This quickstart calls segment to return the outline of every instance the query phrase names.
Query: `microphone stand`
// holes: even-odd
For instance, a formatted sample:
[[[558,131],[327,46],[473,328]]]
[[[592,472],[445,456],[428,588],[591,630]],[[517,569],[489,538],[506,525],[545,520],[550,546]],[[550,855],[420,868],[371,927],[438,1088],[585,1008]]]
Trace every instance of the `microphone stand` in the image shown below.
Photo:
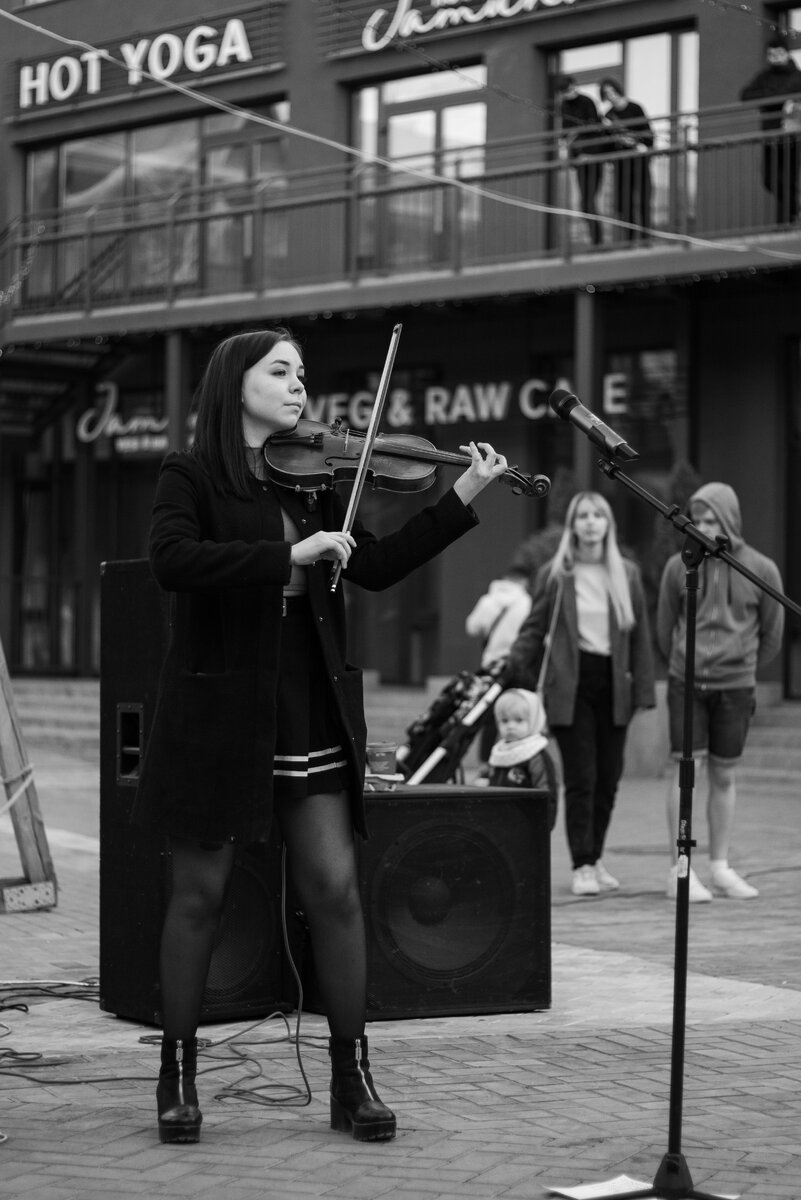
[[[685,584],[687,594],[682,749],[679,771],[678,873],[675,936],[673,1021],[670,1086],[668,1146],[651,1185],[643,1189],[597,1197],[597,1200],[632,1200],[636,1198],[655,1197],[665,1200],[720,1200],[720,1195],[695,1189],[687,1163],[681,1151],[688,946],[690,862],[692,849],[696,844],[692,837],[692,806],[694,782],[693,729],[693,691],[694,687],[698,566],[707,555],[720,558],[787,609],[801,617],[801,607],[742,565],[725,548],[729,540],[722,536],[712,542],[675,505],[667,506],[622,472],[616,462],[602,458],[598,465],[608,477],[618,479],[632,492],[648,503],[686,536],[681,555],[686,569]]]

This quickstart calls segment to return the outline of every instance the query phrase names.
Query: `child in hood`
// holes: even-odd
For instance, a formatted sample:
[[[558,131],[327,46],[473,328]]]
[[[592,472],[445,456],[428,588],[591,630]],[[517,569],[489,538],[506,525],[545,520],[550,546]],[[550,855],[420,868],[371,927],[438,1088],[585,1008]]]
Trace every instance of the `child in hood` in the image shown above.
[[[495,787],[515,787],[546,790],[548,795],[549,827],[552,831],[556,823],[558,796],[558,784],[555,764],[549,752],[544,709],[537,693],[521,688],[510,688],[503,692],[496,702],[493,710],[499,736],[489,755],[489,785]]]

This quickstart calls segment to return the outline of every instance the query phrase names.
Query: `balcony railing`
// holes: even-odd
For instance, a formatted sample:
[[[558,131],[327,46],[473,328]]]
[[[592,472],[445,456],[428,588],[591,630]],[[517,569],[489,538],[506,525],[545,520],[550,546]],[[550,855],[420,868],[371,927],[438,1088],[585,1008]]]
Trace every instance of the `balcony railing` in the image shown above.
[[[469,148],[446,165],[453,180],[421,178],[401,162],[392,169],[375,162],[290,174],[282,178],[122,201],[82,211],[37,212],[18,219],[0,239],[0,316],[90,312],[111,306],[175,302],[184,299],[250,294],[401,275],[426,275],[529,262],[567,260],[579,253],[603,254],[652,244],[682,252],[691,238],[718,241],[786,229],[792,224],[788,177],[764,181],[763,170],[789,142],[787,133],[759,131],[755,107],[736,106],[658,119],[655,147],[646,154],[619,153],[605,156],[598,211],[605,218],[600,246],[592,243],[589,223],[578,214],[577,161],[568,161],[554,134]],[[646,229],[632,231],[616,222],[616,169],[632,162],[647,166],[653,191]]]

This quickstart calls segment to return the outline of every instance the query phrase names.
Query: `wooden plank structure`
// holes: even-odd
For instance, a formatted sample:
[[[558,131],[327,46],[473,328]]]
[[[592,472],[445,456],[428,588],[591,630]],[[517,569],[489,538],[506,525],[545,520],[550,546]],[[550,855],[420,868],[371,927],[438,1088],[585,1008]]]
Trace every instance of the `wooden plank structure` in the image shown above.
[[[55,907],[57,903],[57,882],[38,801],[33,770],[26,753],[3,648],[0,643],[0,778],[5,794],[4,802],[0,791],[0,814],[8,812],[12,822],[24,875],[17,879],[0,879],[0,913],[5,913]]]

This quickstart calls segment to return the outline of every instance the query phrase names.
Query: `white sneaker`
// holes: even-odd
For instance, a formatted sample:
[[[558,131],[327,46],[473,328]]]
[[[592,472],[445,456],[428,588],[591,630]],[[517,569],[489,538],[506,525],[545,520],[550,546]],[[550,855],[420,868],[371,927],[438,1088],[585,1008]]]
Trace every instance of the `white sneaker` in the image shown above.
[[[690,867],[689,874],[689,902],[708,902],[712,900],[713,896],[709,889],[703,885],[694,870]],[[678,867],[674,866],[669,870],[667,885],[667,895],[669,899],[676,900],[678,887]]]
[[[599,885],[600,890],[615,890],[620,887],[620,883],[605,867],[600,858],[595,865],[596,878]]]
[[[711,875],[711,881],[714,892],[727,898],[744,900],[756,898],[759,894],[758,889],[744,880],[733,868],[727,867],[716,871]]]
[[[571,890],[574,895],[581,896],[596,895],[600,892],[600,888],[596,873],[595,867],[587,865],[574,869]]]

